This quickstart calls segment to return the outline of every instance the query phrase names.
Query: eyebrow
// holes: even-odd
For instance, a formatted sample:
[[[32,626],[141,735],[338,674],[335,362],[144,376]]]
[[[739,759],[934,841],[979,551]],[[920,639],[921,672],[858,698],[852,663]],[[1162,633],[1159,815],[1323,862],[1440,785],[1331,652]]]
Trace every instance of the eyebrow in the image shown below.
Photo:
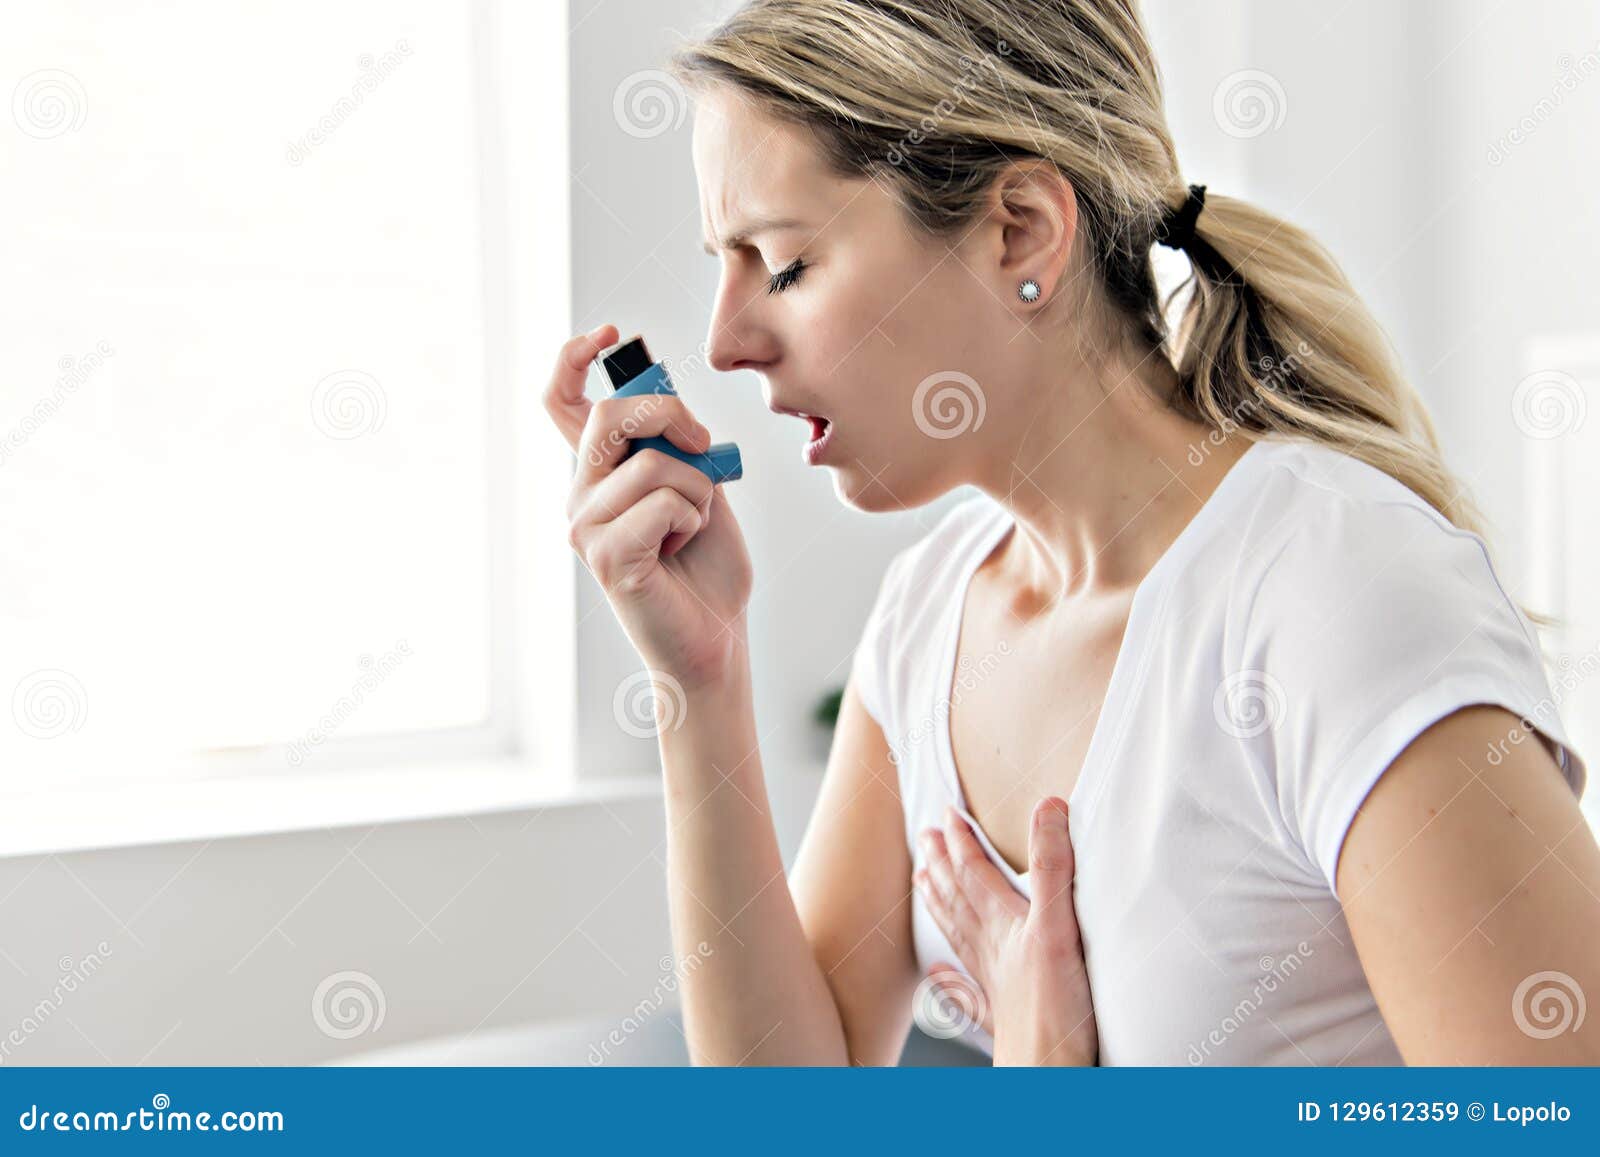
[[[715,255],[718,248],[727,249],[735,248],[745,243],[751,238],[765,233],[792,230],[804,227],[804,223],[793,218],[758,218],[719,242],[718,246],[709,241],[703,241],[704,251],[710,255]]]

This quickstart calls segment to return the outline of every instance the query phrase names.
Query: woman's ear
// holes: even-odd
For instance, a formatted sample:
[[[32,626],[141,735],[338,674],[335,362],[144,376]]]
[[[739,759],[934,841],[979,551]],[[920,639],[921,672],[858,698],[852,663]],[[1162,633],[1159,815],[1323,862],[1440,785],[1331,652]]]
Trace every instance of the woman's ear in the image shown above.
[[[1071,184],[1058,168],[1044,161],[1011,164],[992,182],[988,196],[989,219],[983,231],[986,252],[983,273],[996,279],[995,289],[1002,300],[1016,301],[1019,307],[1030,311],[1049,301],[1067,273],[1078,221],[1076,196]],[[1018,289],[1027,282],[1035,282],[1040,292],[1019,294]]]

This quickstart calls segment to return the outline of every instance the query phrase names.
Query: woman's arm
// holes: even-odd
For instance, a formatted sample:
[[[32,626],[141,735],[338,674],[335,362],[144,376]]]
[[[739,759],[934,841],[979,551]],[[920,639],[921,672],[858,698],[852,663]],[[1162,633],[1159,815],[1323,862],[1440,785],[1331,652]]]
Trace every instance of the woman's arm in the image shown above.
[[[1600,997],[1600,855],[1594,836],[1549,750],[1505,709],[1480,705],[1458,711],[1419,735],[1381,777],[1352,822],[1337,865],[1336,879],[1355,944],[1389,1030],[1409,1064],[1600,1065],[1600,1009],[1590,1009],[1578,1025],[1579,1008]]]
[[[848,688],[819,801],[807,830],[791,884],[787,886],[765,789],[754,718],[747,650],[741,638],[736,661],[725,677],[703,687],[686,688],[682,725],[659,735],[666,779],[669,899],[674,941],[680,957],[695,953],[701,960],[681,981],[691,1059],[701,1064],[894,1064],[909,1026],[916,977],[910,941],[910,870],[895,775],[882,734]]]

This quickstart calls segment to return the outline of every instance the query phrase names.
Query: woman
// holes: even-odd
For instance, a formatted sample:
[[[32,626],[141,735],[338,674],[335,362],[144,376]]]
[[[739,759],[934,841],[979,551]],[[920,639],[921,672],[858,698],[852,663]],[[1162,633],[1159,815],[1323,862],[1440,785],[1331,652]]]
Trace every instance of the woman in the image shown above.
[[[808,422],[807,461],[830,470],[842,501],[867,512],[919,507],[966,483],[980,490],[891,563],[855,658],[823,789],[787,888],[763,785],[745,625],[752,569],[729,501],[696,470],[657,452],[621,459],[625,438],[662,434],[687,451],[705,450],[709,435],[676,398],[583,400],[587,364],[620,335],[609,324],[565,346],[545,401],[576,453],[570,535],[654,676],[681,689],[682,724],[663,731],[672,923],[678,948],[706,944],[683,988],[691,1055],[705,1063],[893,1064],[930,976],[999,1064],[1596,1063],[1600,1026],[1581,1017],[1583,994],[1600,992],[1600,852],[1577,807],[1585,768],[1568,747],[1527,621],[1501,589],[1464,495],[1442,465],[1428,418],[1333,259],[1302,231],[1238,200],[1185,185],[1163,117],[1159,78],[1135,7],[1126,0],[755,0],[676,62],[696,98],[694,152],[707,244],[723,265],[708,347],[713,368],[760,373],[770,407]],[[1157,241],[1189,254],[1195,292],[1170,335],[1149,256]]]

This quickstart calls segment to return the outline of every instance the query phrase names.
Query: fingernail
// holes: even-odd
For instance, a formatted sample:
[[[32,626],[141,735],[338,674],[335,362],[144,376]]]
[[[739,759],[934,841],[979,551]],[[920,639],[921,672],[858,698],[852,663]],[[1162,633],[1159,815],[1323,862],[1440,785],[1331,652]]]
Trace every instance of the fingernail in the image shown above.
[[[1068,818],[1065,808],[1049,800],[1041,802],[1035,813],[1036,824],[1042,829],[1066,829],[1068,825]]]

